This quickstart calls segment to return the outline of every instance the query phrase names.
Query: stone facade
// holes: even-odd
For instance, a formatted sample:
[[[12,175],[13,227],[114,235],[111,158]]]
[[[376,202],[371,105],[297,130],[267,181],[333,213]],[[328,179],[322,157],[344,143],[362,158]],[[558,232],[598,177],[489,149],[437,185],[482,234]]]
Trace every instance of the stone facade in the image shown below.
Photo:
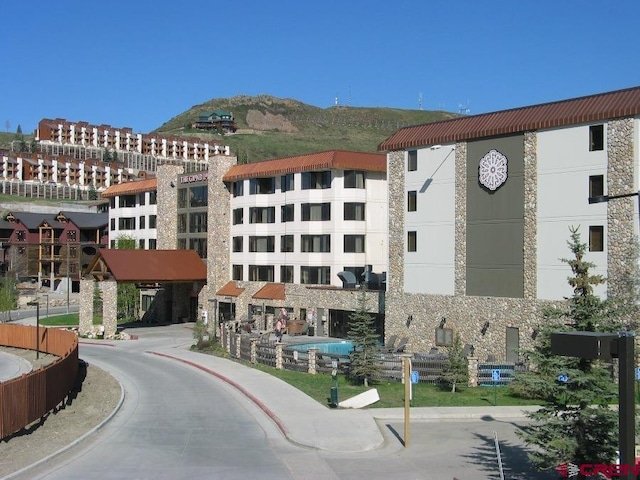
[[[536,301],[536,221],[537,191],[536,132],[526,132],[524,137],[525,200],[524,213],[524,298],[466,296],[466,219],[467,144],[463,142],[456,143],[455,170],[455,295],[411,294],[404,293],[404,240],[405,154],[402,150],[388,153],[390,275],[387,294],[385,330],[386,337],[393,335],[409,338],[410,352],[427,352],[436,345],[435,332],[442,320],[446,318],[446,328],[451,328],[455,334],[459,334],[463,343],[473,345],[477,356],[482,360],[491,355],[503,362],[506,358],[506,327],[518,328],[521,348],[531,347],[537,326],[542,318],[542,311],[550,302]]]
[[[177,192],[178,190],[176,182],[179,174],[183,173],[185,167],[178,165],[160,165],[157,169],[157,246],[158,250],[177,249]]]
[[[608,255],[608,297],[625,295],[626,280],[633,272],[632,263],[628,260],[634,258],[634,250],[637,240],[634,234],[634,212],[640,197],[613,199],[607,203],[608,217],[607,233]],[[612,196],[636,191],[635,179],[635,166],[633,160],[633,148],[634,122],[632,118],[609,121],[606,125],[607,151],[608,160],[607,173],[607,193]]]

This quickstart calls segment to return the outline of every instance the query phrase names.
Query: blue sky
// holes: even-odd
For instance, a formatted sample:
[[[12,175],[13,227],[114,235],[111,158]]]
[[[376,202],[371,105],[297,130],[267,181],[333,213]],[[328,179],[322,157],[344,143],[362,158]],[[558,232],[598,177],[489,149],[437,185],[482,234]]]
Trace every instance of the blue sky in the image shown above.
[[[0,78],[0,130],[32,132],[41,118],[55,118],[133,128],[134,132],[149,132],[185,110],[214,98],[263,94],[294,99],[323,108],[333,105],[337,96],[340,105],[417,109],[434,110],[459,111],[462,106],[475,114],[565,99],[640,85],[639,38],[640,1],[630,0],[607,2],[563,0],[397,0],[358,0],[313,2],[308,0],[187,1],[141,0],[98,2],[70,0],[51,2],[2,2],[0,8],[3,69]]]

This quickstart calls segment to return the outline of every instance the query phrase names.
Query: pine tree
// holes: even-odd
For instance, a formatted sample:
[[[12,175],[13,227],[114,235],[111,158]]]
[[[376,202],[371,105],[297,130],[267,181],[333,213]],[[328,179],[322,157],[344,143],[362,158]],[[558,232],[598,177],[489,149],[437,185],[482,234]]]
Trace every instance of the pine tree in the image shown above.
[[[118,283],[117,288],[117,309],[119,317],[127,321],[137,321],[140,302],[140,294],[135,284],[131,283]],[[117,238],[117,249],[136,249],[136,242],[134,238],[122,235]]]
[[[348,337],[353,343],[354,349],[350,357],[350,375],[355,378],[363,380],[365,387],[369,387],[369,382],[377,380],[381,372],[378,354],[379,354],[378,343],[379,337],[375,329],[375,319],[367,310],[365,293],[361,292],[358,302],[358,310],[351,314],[349,318],[349,326]]]
[[[451,346],[447,348],[448,358],[443,370],[442,378],[445,383],[451,387],[451,392],[456,393],[457,385],[466,382],[468,378],[468,363],[463,350],[460,335],[456,333]]]
[[[532,366],[529,372],[518,374],[510,387],[518,395],[542,400],[542,408],[528,415],[534,422],[529,428],[518,433],[532,449],[529,458],[541,470],[550,470],[565,462],[570,462],[578,465],[586,463],[610,463],[614,460],[617,447],[617,413],[610,408],[610,404],[615,402],[616,389],[609,366],[602,361],[551,355],[551,333],[563,331],[614,332],[620,329],[613,302],[602,300],[593,293],[593,287],[604,282],[604,277],[589,273],[595,265],[585,260],[587,245],[582,242],[577,228],[571,228],[571,235],[568,243],[574,258],[561,260],[570,266],[573,274],[567,281],[573,288],[573,295],[567,299],[567,308],[551,308],[545,311],[545,323],[539,326],[535,345],[532,351],[526,352]]]

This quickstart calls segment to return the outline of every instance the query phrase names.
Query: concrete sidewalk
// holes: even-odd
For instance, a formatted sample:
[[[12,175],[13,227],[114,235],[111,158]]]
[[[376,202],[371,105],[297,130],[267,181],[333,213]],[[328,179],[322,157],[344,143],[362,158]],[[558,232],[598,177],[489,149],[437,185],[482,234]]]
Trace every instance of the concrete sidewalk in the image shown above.
[[[268,374],[233,361],[184,349],[173,348],[153,351],[149,353],[185,363],[199,369],[231,385],[252,401],[275,422],[286,437],[295,444],[328,451],[345,453],[369,451],[381,447],[385,441],[378,422],[404,421],[405,408],[332,409],[320,403],[283,381]],[[469,419],[524,419],[526,411],[534,410],[538,407],[430,407],[410,408],[410,421],[439,421]]]
[[[299,445],[331,452],[349,453],[370,451],[382,446],[385,440],[381,430],[380,423],[404,421],[404,408],[333,409],[320,403],[283,381],[266,373],[231,360],[192,351],[186,346],[167,345],[151,347],[146,352],[172,361],[184,363],[224,382],[249,399],[275,423],[289,441]],[[526,411],[534,410],[538,407],[487,407],[410,407],[410,421],[442,421],[482,419],[524,419]],[[13,323],[35,325],[35,319],[24,319]]]

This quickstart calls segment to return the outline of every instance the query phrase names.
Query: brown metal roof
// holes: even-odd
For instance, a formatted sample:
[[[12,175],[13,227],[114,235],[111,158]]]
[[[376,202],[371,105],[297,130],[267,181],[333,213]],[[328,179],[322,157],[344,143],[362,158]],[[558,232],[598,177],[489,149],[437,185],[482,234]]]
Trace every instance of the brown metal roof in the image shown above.
[[[308,171],[332,169],[354,169],[368,171],[386,172],[386,156],[382,154],[339,150],[327,151],[239,165],[232,166],[223,177],[223,181],[228,182],[244,179],[264,177]]]
[[[285,284],[281,283],[268,283],[255,293],[252,298],[256,299],[275,300],[286,300],[285,289]]]
[[[144,192],[157,190],[157,181],[156,177],[151,179],[125,182],[120,184],[110,186],[101,193],[101,197],[113,197],[121,195],[135,194]]]
[[[243,293],[245,289],[237,287],[235,281],[230,281],[216,292],[216,295],[237,297]]]
[[[627,89],[538,105],[466,117],[403,128],[392,135],[379,145],[378,151],[391,151],[474,139],[544,129],[553,128],[632,116],[640,115],[640,86]]]
[[[206,265],[194,250],[148,250],[126,249],[100,249],[98,253],[94,258],[87,269],[87,273],[99,276],[109,273],[116,281],[135,282],[179,282],[206,281],[207,275]]]

